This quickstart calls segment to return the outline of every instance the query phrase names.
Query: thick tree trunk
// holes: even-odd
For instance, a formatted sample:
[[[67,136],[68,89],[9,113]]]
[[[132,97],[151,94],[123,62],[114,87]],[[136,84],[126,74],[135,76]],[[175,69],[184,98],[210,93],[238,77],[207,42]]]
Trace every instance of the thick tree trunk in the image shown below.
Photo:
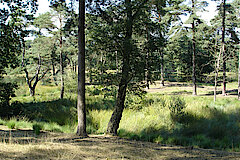
[[[78,36],[78,50],[79,48],[78,57],[78,93],[77,104],[78,116],[78,120],[77,135],[80,136],[87,136],[86,127],[86,114],[85,95],[85,0],[81,0],[80,2],[79,0],[79,17]]]
[[[226,61],[225,46],[225,18],[226,10],[225,3],[226,5],[226,0],[223,0],[222,5],[223,5],[223,9],[222,22],[222,50],[223,66],[223,87],[222,94],[225,95],[226,95]]]
[[[117,131],[119,127],[120,122],[122,117],[122,113],[124,109],[124,103],[126,95],[127,83],[129,82],[127,82],[128,80],[124,78],[122,78],[120,83],[119,86],[117,99],[115,108],[112,115],[110,120],[108,124],[107,133],[107,134],[116,135],[117,135]]]
[[[107,130],[107,134],[116,135],[117,135],[117,131],[119,127],[120,122],[122,117],[122,113],[124,108],[124,104],[126,95],[127,86],[129,82],[130,78],[129,76],[130,66],[130,61],[129,63],[130,56],[132,52],[132,46],[131,42],[132,36],[132,26],[133,20],[131,4],[131,0],[125,0],[125,2],[127,13],[126,32],[124,46],[123,60],[122,75],[121,80],[119,85],[118,94],[116,102],[116,105],[110,120],[108,124]]]
[[[192,38],[193,48],[192,63],[193,64],[192,68],[193,66],[192,70],[192,74],[193,88],[193,95],[195,96],[197,95],[197,91],[196,78],[196,60],[195,62],[196,54],[196,47],[195,32],[195,24],[194,19],[193,17],[192,28],[192,35],[193,33]],[[192,14],[194,14],[195,7],[194,0],[192,0]]]

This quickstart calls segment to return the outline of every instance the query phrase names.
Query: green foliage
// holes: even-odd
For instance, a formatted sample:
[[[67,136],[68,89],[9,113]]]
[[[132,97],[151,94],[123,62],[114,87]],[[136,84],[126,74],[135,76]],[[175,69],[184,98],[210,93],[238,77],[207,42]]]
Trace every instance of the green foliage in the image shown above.
[[[16,85],[11,83],[6,83],[2,82],[3,74],[6,74],[5,69],[8,67],[16,67],[18,64],[17,58],[18,54],[22,52],[22,42],[24,38],[29,32],[25,30],[27,23],[31,21],[33,18],[32,14],[36,11],[36,2],[35,0],[30,3],[29,0],[25,1],[20,0],[14,1],[9,2],[8,0],[2,0],[1,3],[6,3],[0,9],[1,16],[0,23],[0,116],[3,117],[12,116],[12,111],[13,111],[10,107],[9,102],[11,98],[10,97],[14,96],[14,90],[16,87]]]
[[[184,110],[187,106],[186,107],[186,103],[182,98],[178,97],[171,97],[170,101],[168,105],[169,111],[170,109],[170,114],[172,121],[176,123],[177,122],[182,123],[186,120],[185,119],[186,114]]]
[[[3,125],[7,122],[5,121],[0,118],[0,125]]]
[[[240,114],[240,103],[232,98],[223,98],[214,104],[210,98],[200,97],[164,96],[160,94],[147,94],[144,89],[143,81],[159,78],[159,62],[164,62],[165,79],[177,81],[190,81],[192,74],[192,36],[187,27],[177,30],[173,23],[179,20],[177,15],[181,15],[182,11],[192,12],[188,23],[196,22],[196,68],[198,80],[203,81],[214,69],[215,52],[219,52],[220,33],[216,33],[221,17],[220,13],[216,16],[212,26],[208,26],[195,15],[194,10],[188,10],[186,5],[181,5],[182,1],[161,1],[157,0],[150,3],[142,1],[132,1],[133,13],[132,33],[129,39],[125,39],[128,26],[126,7],[124,1],[117,3],[113,1],[94,1],[88,7],[93,7],[86,15],[86,40],[86,61],[87,85],[86,89],[87,121],[87,133],[99,134],[105,132],[115,104],[117,93],[117,86],[119,82],[122,66],[125,61],[129,60],[127,77],[132,79],[126,79],[128,86],[124,110],[120,125],[119,136],[133,139],[161,143],[209,148],[229,149],[233,146],[240,148]],[[6,121],[0,119],[0,124],[6,125],[10,128],[32,128],[38,136],[41,130],[56,132],[72,133],[76,130],[77,120],[76,98],[77,88],[77,78],[76,69],[77,59],[76,55],[77,51],[76,27],[78,23],[76,14],[67,12],[68,8],[64,1],[55,1],[50,5],[54,12],[40,15],[36,18],[33,24],[37,27],[37,39],[24,43],[24,39],[29,33],[26,29],[29,22],[33,22],[33,17],[26,12],[28,5],[23,5],[26,1],[18,0],[10,3],[18,4],[12,6],[12,10],[6,9],[0,9],[1,14],[0,27],[0,79],[5,73],[4,69],[9,66],[13,67],[21,62],[17,60],[17,55],[22,54],[23,45],[26,44],[25,67],[29,72],[29,76],[34,77],[34,71],[41,59],[41,68],[39,72],[52,68],[52,71],[37,89],[37,94],[34,98],[28,96],[28,88],[22,85],[16,92],[18,97],[11,101],[16,86],[5,81],[0,83],[0,117],[25,116],[30,119],[12,118]],[[239,11],[239,2],[235,0],[233,6],[228,4],[227,29],[229,35],[226,40],[226,52],[230,53],[228,66],[231,71],[236,65],[237,52],[239,48],[234,45],[239,43],[237,29],[239,25],[239,19],[237,15]],[[58,85],[59,76],[58,55],[61,51],[63,55],[63,64],[65,68],[65,91],[67,99],[58,100],[59,88],[52,85]],[[52,17],[59,18],[62,28],[58,28],[53,24]],[[46,28],[53,37],[45,37],[41,30]],[[171,96],[182,93],[188,94],[187,90],[182,91],[171,91]],[[237,79],[229,75],[229,82]],[[125,54],[129,56],[127,60],[122,60]],[[213,82],[212,73],[209,82]],[[51,87],[42,85],[51,83]],[[173,32],[168,32],[171,26]],[[202,6],[197,2],[197,7]],[[11,76],[18,77],[15,73]],[[163,59],[159,58],[163,54]]]
[[[240,119],[239,110],[240,102],[231,98],[221,98],[215,103],[212,102],[212,98],[204,97],[193,97],[187,96],[185,97],[165,96],[158,93],[150,94],[148,93],[139,100],[140,104],[134,104],[134,101],[130,102],[135,106],[133,108],[128,107],[124,110],[118,133],[120,137],[123,137],[131,139],[140,140],[167,144],[202,147],[204,148],[231,149],[233,143],[234,148],[236,148],[240,145],[239,142],[240,138],[239,133],[240,129],[239,124]],[[77,96],[72,96],[71,100],[65,99],[60,101],[53,100],[58,97],[57,93],[54,98],[43,92],[38,92],[47,96],[49,101],[44,102],[46,98],[40,99],[41,95],[36,95],[36,102],[23,103],[23,106],[26,116],[30,116],[30,120],[22,118],[15,118],[15,120],[10,122],[15,124],[15,128],[24,128],[22,127],[32,128],[36,124],[40,124],[40,130],[55,132],[71,133],[75,132],[77,123],[76,107],[76,101],[72,100]],[[87,95],[87,132],[90,134],[100,134],[105,133],[114,106],[115,100],[112,96],[103,96],[107,93],[102,91],[103,87],[91,86],[87,86],[87,93],[90,93],[97,88],[101,92],[97,95]],[[44,85],[42,86],[38,89],[47,90]],[[138,97],[137,95],[128,95],[132,97]],[[57,91],[57,87],[51,87],[56,91]],[[5,126],[8,121],[3,122]],[[23,124],[19,122],[24,121]]]
[[[29,117],[32,120],[36,120],[50,122],[54,122],[60,125],[71,124],[76,122],[76,114],[75,101],[73,101],[62,99],[64,100],[59,100],[50,102],[30,103],[25,105],[24,107],[24,111],[22,114]]]
[[[16,120],[12,120],[14,119],[11,120],[5,123],[7,124],[4,125],[8,126],[9,129],[15,129],[16,127]]]
[[[34,125],[33,123],[33,129],[36,135],[39,135],[41,130],[43,129],[43,125],[39,123],[35,123]]]
[[[61,132],[62,134],[63,130],[62,127],[56,123],[44,123],[43,129],[47,131],[56,132]]]
[[[69,72],[68,72],[65,81],[66,79],[65,84],[66,92],[72,94],[76,94],[77,92],[77,87],[75,87],[79,84],[77,84],[78,82],[77,80],[78,76],[77,78],[77,73],[71,71]]]
[[[0,117],[9,117],[19,114],[20,111],[19,110],[16,105],[17,104],[14,104],[10,105],[11,96],[12,97],[14,97],[15,96],[14,91],[17,87],[17,85],[10,83],[1,83],[0,81]]]
[[[186,98],[184,101],[181,97],[175,98],[157,95],[152,94],[145,97],[144,103],[147,104],[141,110],[127,109],[123,112],[123,116],[120,124],[120,128],[118,132],[119,136],[137,140],[142,140],[160,143],[172,144],[176,145],[195,146],[206,148],[231,148],[232,141],[234,141],[234,145],[238,146],[237,140],[240,138],[238,134],[240,128],[238,122],[239,116],[238,111],[235,110],[239,103],[238,101],[226,101],[226,99],[217,102],[218,104],[209,103],[207,98],[196,97]],[[95,110],[88,113],[92,115],[92,120],[93,124],[96,124],[94,128],[94,133],[103,133],[106,129],[107,124],[111,114],[107,111],[99,111]],[[226,107],[223,111],[219,104]],[[205,106],[209,104],[213,105],[210,108]],[[175,115],[176,119],[172,118],[171,114]],[[171,108],[170,106],[175,106],[175,109]],[[191,103],[191,106],[187,105]],[[196,108],[198,112],[195,112]]]

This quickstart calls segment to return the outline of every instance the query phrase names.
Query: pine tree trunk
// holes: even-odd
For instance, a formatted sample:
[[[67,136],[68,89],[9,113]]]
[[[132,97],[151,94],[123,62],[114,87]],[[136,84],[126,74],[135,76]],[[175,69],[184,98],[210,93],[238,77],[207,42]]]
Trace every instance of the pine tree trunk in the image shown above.
[[[127,86],[129,82],[130,79],[129,74],[130,68],[130,64],[129,60],[132,50],[132,46],[131,42],[132,36],[132,25],[133,21],[131,4],[131,0],[125,0],[125,2],[127,13],[126,32],[124,46],[123,60],[122,75],[121,80],[119,85],[118,94],[116,102],[116,105],[110,120],[108,124],[107,130],[107,134],[116,135],[117,135],[117,131],[119,127],[120,122],[122,117],[122,113],[124,108],[124,104],[126,95]]]
[[[87,136],[86,127],[86,113],[85,94],[85,0],[81,0],[80,2],[79,0],[79,17],[78,36],[78,51],[79,49],[78,58],[78,91],[77,104],[78,116],[78,120],[77,135],[80,136]]]
[[[196,59],[195,61],[196,57],[196,46],[195,33],[195,29],[194,20],[192,24],[193,34],[193,40],[192,38],[193,44],[193,48],[192,63],[193,64],[192,68],[193,66],[192,70],[192,74],[193,88],[193,95],[195,96],[197,95],[197,91],[196,76]]]
[[[108,124],[107,133],[107,134],[116,135],[117,135],[117,131],[119,127],[120,122],[122,117],[122,115],[124,108],[124,104],[126,95],[127,83],[127,79],[123,78],[122,78],[120,83],[119,86],[117,99],[116,101],[116,105],[110,120]]]
[[[146,63],[145,74],[146,88],[149,89],[150,89],[149,80],[149,75],[148,62],[148,53],[147,51],[146,59]]]
[[[163,60],[164,56],[162,51],[160,54],[161,54],[161,82],[160,84],[163,88],[164,84],[164,58]]]
[[[57,81],[55,75],[56,77],[56,73],[54,63],[52,59],[52,72],[53,80],[56,86],[58,86]]]
[[[149,89],[150,89],[149,80],[149,53],[150,51],[149,46],[148,44],[147,49],[145,61],[145,74],[146,88]],[[146,26],[147,34],[147,42],[149,42],[149,37],[150,37],[148,29],[148,26]]]
[[[64,66],[63,61],[62,44],[62,36],[60,39],[60,66],[61,80],[61,86],[60,99],[63,99],[64,95],[64,67],[63,64]]]
[[[217,91],[218,77],[219,68],[220,62],[220,57],[221,59],[220,55],[221,57],[221,52],[220,52],[217,58],[217,61],[215,65],[215,79],[214,94],[214,103],[216,100]]]
[[[222,93],[225,97],[226,93],[226,62],[225,47],[225,20],[226,8],[225,6],[226,0],[223,0],[222,5],[223,3],[223,8],[222,23],[222,50],[223,66],[223,88]]]
[[[238,100],[240,100],[240,51],[239,53],[239,58],[238,71]]]
[[[116,50],[116,73],[117,75],[119,71],[118,66],[118,55]]]
[[[161,47],[160,50],[160,54],[161,60],[160,65],[161,75],[161,79],[160,86],[162,86],[163,88],[164,84],[164,58],[163,60],[164,56],[164,55],[162,51],[161,52]],[[159,7],[157,7],[159,21],[159,25],[161,22],[161,9],[160,11]]]
[[[215,74],[215,80],[214,93],[214,102],[216,102],[216,100],[217,96],[216,98],[217,92],[217,84],[218,80],[217,82],[218,76],[218,71],[216,69]]]
[[[192,63],[193,66],[192,70],[192,74],[193,88],[193,95],[195,96],[197,95],[197,91],[196,78],[196,64],[195,60],[196,56],[196,47],[195,32],[195,24],[194,19],[193,17],[192,28],[192,35],[193,33],[192,38],[193,48]],[[194,0],[192,0],[192,12],[194,12],[195,8],[194,2],[195,4]]]
[[[61,82],[61,86],[60,99],[63,99],[64,95],[64,71],[63,56],[63,42],[62,35],[62,31],[60,31],[60,39],[59,38],[60,46],[60,66]],[[62,19],[61,15],[59,19],[60,23],[60,30],[62,29]]]

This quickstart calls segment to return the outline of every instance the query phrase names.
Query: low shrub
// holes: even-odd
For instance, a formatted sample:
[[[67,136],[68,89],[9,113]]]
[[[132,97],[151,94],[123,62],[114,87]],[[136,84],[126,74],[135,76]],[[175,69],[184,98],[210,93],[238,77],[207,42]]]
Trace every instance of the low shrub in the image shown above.
[[[6,125],[6,127],[7,125],[9,129],[15,129],[16,125],[16,121],[12,120],[11,120],[7,122]]]
[[[0,120],[0,125],[3,125],[7,122],[1,119]]]
[[[56,123],[44,123],[43,128],[43,130],[53,132],[58,132],[63,133],[64,132],[62,127]]]
[[[175,123],[179,122],[177,123],[187,123],[188,119],[187,121],[186,116],[187,114],[184,109],[187,107],[186,102],[184,101],[185,100],[179,97],[174,97],[176,96],[172,97],[171,98],[169,102],[168,107],[170,111],[170,115],[173,122]]]
[[[33,129],[36,135],[39,135],[41,130],[43,130],[43,124],[39,123],[35,123],[34,125],[33,123]]]

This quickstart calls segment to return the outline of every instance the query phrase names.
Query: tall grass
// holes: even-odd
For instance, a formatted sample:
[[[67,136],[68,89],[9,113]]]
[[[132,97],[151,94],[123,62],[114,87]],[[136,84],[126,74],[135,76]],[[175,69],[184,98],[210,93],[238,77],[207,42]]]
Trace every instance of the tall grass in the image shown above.
[[[149,141],[153,142],[180,145],[194,146],[206,148],[231,149],[231,151],[233,146],[235,150],[239,149],[240,143],[240,135],[238,134],[240,130],[240,102],[232,98],[221,98],[216,103],[212,102],[212,98],[204,97],[185,97],[175,100],[170,96],[165,96],[157,94],[148,94],[143,102],[141,109],[128,108],[124,110],[119,130],[119,136],[132,139]],[[111,115],[111,111],[101,110],[93,110],[89,112],[95,128],[95,133],[102,133],[106,131],[106,127]],[[176,112],[171,109],[174,100],[175,104],[180,100],[181,102],[179,106],[181,109],[176,113],[177,117],[173,118],[172,114]],[[184,100],[186,103],[186,108],[180,106]]]
[[[124,111],[118,132],[119,136],[132,139],[141,140],[160,143],[201,147],[206,148],[229,149],[240,149],[240,135],[238,134],[240,130],[240,102],[232,97],[219,97],[214,104],[212,96],[199,96],[193,97],[185,94],[181,96],[171,95],[164,95],[161,93],[150,93],[141,97],[131,94],[126,97],[126,108]],[[30,119],[20,119],[0,120],[0,124],[8,125],[8,122],[11,129],[11,123],[14,128],[30,128],[37,125],[39,131],[43,130],[57,132],[72,133],[76,131],[77,122],[76,97],[75,89],[70,82],[68,85],[69,89],[66,89],[66,98],[62,100],[58,100],[59,94],[59,88],[54,86],[43,86],[39,85],[36,92],[36,96],[33,98],[27,95],[28,90],[25,86],[20,87],[16,97],[12,101],[20,101],[24,109],[21,115]],[[116,91],[116,87],[94,86],[88,86],[86,99],[87,109],[87,132],[90,134],[101,134],[105,132],[115,104]],[[174,93],[180,89],[171,88],[168,92]],[[236,83],[228,85],[233,87]]]

